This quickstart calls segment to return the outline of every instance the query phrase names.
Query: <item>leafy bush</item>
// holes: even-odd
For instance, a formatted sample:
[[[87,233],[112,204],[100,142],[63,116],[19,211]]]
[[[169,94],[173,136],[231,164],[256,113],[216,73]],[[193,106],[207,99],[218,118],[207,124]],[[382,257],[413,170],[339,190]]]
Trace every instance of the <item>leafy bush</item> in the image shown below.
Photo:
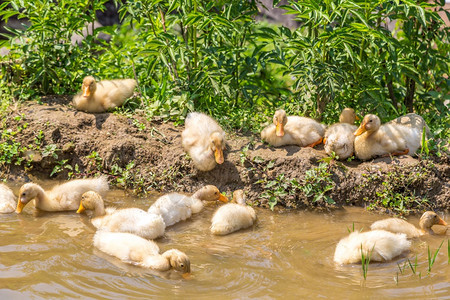
[[[128,104],[131,111],[140,105],[150,115],[181,122],[190,110],[201,110],[213,115],[225,126],[258,131],[262,122],[267,121],[276,108],[283,107],[290,113],[313,116],[330,123],[336,121],[341,108],[354,106],[361,114],[376,113],[386,121],[413,110],[424,116],[437,136],[444,139],[449,136],[449,113],[443,102],[449,99],[449,73],[450,49],[448,41],[448,29],[437,12],[445,1],[396,1],[328,0],[290,1],[282,7],[288,13],[294,15],[301,25],[296,29],[256,22],[254,18],[258,12],[257,1],[197,1],[175,0],[171,1],[145,0],[124,2],[119,9],[121,25],[98,28],[78,45],[71,43],[72,34],[79,34],[94,21],[95,11],[104,9],[105,0],[93,1],[8,0],[1,4],[0,16],[6,19],[14,14],[31,22],[22,30],[11,30],[13,34],[5,44],[12,49],[11,56],[7,57],[11,69],[19,78],[2,74],[0,85],[12,87],[15,95],[25,98],[51,93],[70,94],[78,90],[83,76],[90,74],[100,79],[134,77],[138,80],[142,101]],[[96,38],[102,32],[111,35],[109,43]],[[395,19],[395,28],[391,32],[386,26]]]

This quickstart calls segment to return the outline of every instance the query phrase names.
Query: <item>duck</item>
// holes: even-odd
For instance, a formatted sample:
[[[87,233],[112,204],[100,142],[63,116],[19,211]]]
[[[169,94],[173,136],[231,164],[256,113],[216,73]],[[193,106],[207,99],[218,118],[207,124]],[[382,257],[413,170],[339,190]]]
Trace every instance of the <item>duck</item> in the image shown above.
[[[407,124],[397,123],[397,119],[382,125],[378,116],[372,114],[368,114],[363,119],[358,129],[354,132],[355,138],[354,147],[355,145],[355,153],[358,159],[362,160],[366,160],[374,158],[378,156],[399,155],[403,155],[407,154],[414,155],[421,145],[422,133],[424,126],[426,126],[425,122],[422,117],[418,116],[422,121],[416,126],[411,126]]]
[[[93,113],[101,113],[113,108],[121,106],[127,98],[131,97],[137,84],[136,80],[132,79],[125,79],[105,80],[97,82],[93,76],[86,76],[83,80],[82,87],[82,91],[73,97],[73,105],[78,110]]]
[[[0,213],[5,214],[14,212],[14,211],[16,207],[16,198],[14,194],[10,188],[4,184],[0,183]]]
[[[326,126],[312,119],[304,117],[292,116],[287,117],[286,112],[282,109],[280,109],[275,112],[273,119],[273,123],[262,130],[261,135],[262,140],[276,147],[287,145],[297,145],[301,147],[313,147],[323,142],[322,141],[324,136]]]
[[[426,233],[430,234],[434,234],[433,230],[431,229],[433,225],[440,225],[447,226],[447,223],[442,219],[433,211],[426,211],[421,217],[419,223],[420,229],[402,219],[396,218],[390,218],[377,221],[372,224],[371,227],[372,230],[384,230],[395,233],[401,233],[405,234],[409,238],[414,238],[425,235]]]
[[[217,209],[213,216],[211,221],[212,223],[210,229],[211,233],[215,235],[226,235],[239,230],[247,228],[253,225],[256,219],[256,214],[255,210],[251,207],[246,205],[244,194],[243,190],[236,190],[233,194],[233,201],[236,203],[229,203],[224,205]]]
[[[345,108],[341,113],[339,120],[339,123],[335,123],[326,129],[323,141],[324,145],[325,152],[329,155],[331,155],[333,151],[338,157],[341,160],[345,159],[353,155],[354,149],[354,142],[355,138],[354,133],[358,127],[353,124],[357,118],[354,109],[350,108]]]
[[[108,190],[108,183],[106,177],[102,176],[97,178],[89,179],[82,179],[72,180],[62,184],[55,186],[50,190],[46,191],[39,185],[35,183],[27,183],[22,186],[19,191],[19,199],[17,205],[16,212],[21,213],[23,209],[30,201],[34,199],[35,207],[43,211],[76,211],[79,207],[82,194],[91,190],[102,194]]]
[[[196,168],[201,171],[209,171],[215,168],[216,166],[224,163],[224,157],[223,152],[226,145],[225,132],[215,120],[205,114],[197,112],[192,112],[187,115],[185,122],[185,128],[182,133],[182,145],[186,153],[189,154]]]
[[[79,207],[76,213],[81,213],[86,210],[93,210],[94,216],[90,222],[99,230],[103,230],[113,232],[125,232],[132,233],[147,239],[155,239],[164,235],[165,229],[165,224],[163,219],[160,215],[152,214],[138,208],[128,208],[118,209],[109,207],[105,210],[104,202],[102,196],[96,192],[92,191],[88,191],[82,195]]]
[[[361,263],[361,251],[366,257],[370,257],[370,262],[384,262],[389,261],[397,257],[403,253],[409,251],[411,243],[407,238],[405,234],[397,234],[382,230],[374,230],[366,232],[359,232],[357,231],[350,233],[350,235],[340,240],[336,247],[334,257],[334,261],[339,264],[346,264]]]
[[[177,193],[171,193],[160,197],[150,207],[147,212],[151,213],[161,215],[167,227],[184,220],[190,218],[192,214],[200,213],[204,206],[204,201],[217,201],[228,202],[228,198],[220,193],[219,189],[212,185],[206,185],[201,188],[191,196],[188,196]]]
[[[94,246],[101,251],[109,255],[116,257],[126,263],[128,263],[142,267],[160,271],[167,271],[171,269],[174,269],[183,273],[184,274],[190,274],[190,260],[186,254],[176,249],[168,250],[161,254],[158,246],[154,241],[145,239],[139,236],[129,233],[101,231],[97,231],[94,236],[93,241]]]

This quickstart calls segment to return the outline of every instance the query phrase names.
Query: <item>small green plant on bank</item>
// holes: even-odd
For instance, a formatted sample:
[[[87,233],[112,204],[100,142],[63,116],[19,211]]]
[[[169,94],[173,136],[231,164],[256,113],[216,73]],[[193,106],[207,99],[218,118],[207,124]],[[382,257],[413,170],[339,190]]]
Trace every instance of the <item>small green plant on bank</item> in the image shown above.
[[[290,182],[286,180],[285,179],[285,174],[281,174],[277,176],[275,180],[267,181],[264,186],[265,191],[261,194],[261,197],[268,199],[268,203],[271,210],[273,210],[276,205],[277,205],[279,197],[280,198],[284,198],[287,194],[288,196],[288,191],[290,187]]]
[[[334,188],[335,184],[331,177],[332,174],[329,171],[329,164],[325,163],[320,163],[318,167],[311,168],[311,169],[305,172],[305,176],[301,182],[294,185],[296,187],[304,193],[308,198],[312,198],[314,203],[315,202],[322,200],[326,201],[329,204],[335,204],[335,201],[330,197],[325,194]]]

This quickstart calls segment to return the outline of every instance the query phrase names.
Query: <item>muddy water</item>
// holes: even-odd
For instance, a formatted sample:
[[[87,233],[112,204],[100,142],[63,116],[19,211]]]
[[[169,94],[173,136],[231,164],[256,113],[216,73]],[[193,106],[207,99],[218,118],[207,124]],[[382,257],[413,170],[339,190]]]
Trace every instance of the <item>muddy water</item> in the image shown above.
[[[360,208],[350,208],[330,214],[303,212],[275,213],[258,208],[258,224],[253,228],[223,237],[212,236],[209,231],[210,220],[215,207],[208,207],[192,219],[168,228],[165,237],[157,241],[162,251],[172,248],[177,248],[187,253],[191,260],[192,276],[186,280],[175,272],[160,274],[125,264],[94,249],[92,245],[92,238],[95,232],[86,215],[81,216],[74,213],[36,213],[30,204],[25,209],[23,214],[0,215],[0,299],[31,298],[150,298],[228,298],[279,298],[286,295],[288,299],[295,296],[356,299],[365,298],[435,298],[450,299],[450,267],[447,261],[447,237],[428,236],[413,242],[412,261],[417,254],[417,271],[421,276],[413,274],[409,266],[404,268],[405,258],[389,263],[370,265],[367,280],[362,280],[361,265],[337,266],[332,261],[335,247],[339,239],[348,234],[347,227],[365,228],[383,216],[368,213]],[[154,198],[133,198],[118,191],[109,193],[106,204],[121,207],[139,207],[145,209],[153,202]],[[444,239],[444,244],[437,257],[431,273],[427,274],[427,244],[434,251]],[[418,218],[410,218],[411,223],[418,224]]]

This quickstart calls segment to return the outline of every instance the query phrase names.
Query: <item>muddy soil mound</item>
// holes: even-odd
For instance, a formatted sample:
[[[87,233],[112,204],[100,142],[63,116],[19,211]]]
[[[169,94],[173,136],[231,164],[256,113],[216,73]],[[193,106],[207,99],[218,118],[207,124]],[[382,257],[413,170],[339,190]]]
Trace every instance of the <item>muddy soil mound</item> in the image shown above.
[[[399,206],[415,210],[434,209],[448,211],[450,207],[450,168],[448,155],[426,159],[419,159],[406,156],[392,158],[380,158],[369,162],[351,161],[340,162],[330,161],[321,146],[314,148],[302,148],[295,146],[276,148],[261,143],[259,136],[228,133],[228,143],[223,164],[208,172],[197,171],[181,146],[181,134],[183,127],[155,120],[149,121],[138,113],[131,115],[112,113],[90,114],[76,111],[71,105],[68,97],[42,98],[42,104],[28,102],[13,110],[5,121],[9,131],[17,132],[14,136],[16,142],[27,148],[23,155],[25,159],[18,165],[7,165],[3,172],[11,180],[26,181],[29,175],[41,177],[61,179],[89,176],[99,172],[108,174],[112,184],[138,192],[154,190],[165,192],[176,191],[192,192],[206,184],[214,184],[227,193],[239,188],[245,189],[250,200],[256,205],[268,206],[274,205],[291,208],[330,208],[343,205],[371,206],[388,211],[395,211]]]

